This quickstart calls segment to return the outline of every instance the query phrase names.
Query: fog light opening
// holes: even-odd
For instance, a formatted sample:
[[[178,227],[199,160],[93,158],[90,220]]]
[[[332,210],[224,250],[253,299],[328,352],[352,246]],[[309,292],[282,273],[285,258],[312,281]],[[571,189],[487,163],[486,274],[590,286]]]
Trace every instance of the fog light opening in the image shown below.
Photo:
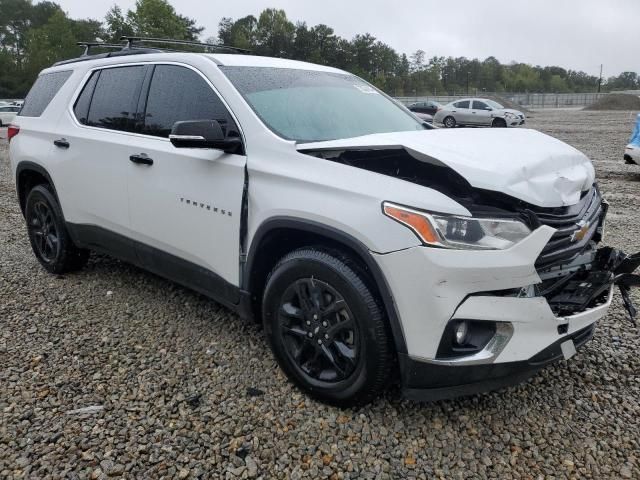
[[[461,346],[465,345],[467,340],[469,330],[469,326],[467,321],[462,321],[457,324],[455,328],[455,336],[454,338],[456,345]]]

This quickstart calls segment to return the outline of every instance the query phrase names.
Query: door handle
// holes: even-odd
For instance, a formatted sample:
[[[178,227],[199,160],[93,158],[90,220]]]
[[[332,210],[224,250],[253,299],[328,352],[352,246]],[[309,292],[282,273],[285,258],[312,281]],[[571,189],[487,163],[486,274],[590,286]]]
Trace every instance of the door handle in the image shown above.
[[[152,159],[145,154],[141,153],[142,154],[132,155],[129,158],[130,161],[137,164],[150,165],[148,166],[153,165],[153,159]]]
[[[66,149],[70,147],[70,143],[64,138],[62,138],[60,139],[54,140],[53,144],[58,147],[61,148]]]

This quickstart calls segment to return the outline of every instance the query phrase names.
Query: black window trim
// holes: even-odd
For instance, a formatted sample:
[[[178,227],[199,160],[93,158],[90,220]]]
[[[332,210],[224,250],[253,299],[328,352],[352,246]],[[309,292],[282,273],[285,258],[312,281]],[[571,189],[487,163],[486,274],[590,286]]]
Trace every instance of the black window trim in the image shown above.
[[[181,62],[173,61],[159,61],[135,62],[128,62],[109,65],[98,65],[90,69],[86,72],[71,98],[67,110],[76,126],[82,128],[92,129],[125,135],[135,135],[148,139],[152,139],[165,142],[171,142],[168,138],[150,135],[138,132],[123,131],[85,125],[80,122],[75,115],[74,109],[76,102],[81,94],[84,87],[89,80],[93,72],[113,68],[132,66],[143,66],[152,67],[147,69],[138,101],[136,115],[141,111],[146,110],[146,100],[149,90],[151,77],[148,70],[154,70],[156,65],[173,65],[185,67],[192,70],[202,77],[226,108],[236,125],[244,146],[245,156],[247,145],[246,138],[242,126],[234,112],[224,97],[208,78],[197,68],[191,65]],[[142,98],[144,101],[142,106],[141,104]]]

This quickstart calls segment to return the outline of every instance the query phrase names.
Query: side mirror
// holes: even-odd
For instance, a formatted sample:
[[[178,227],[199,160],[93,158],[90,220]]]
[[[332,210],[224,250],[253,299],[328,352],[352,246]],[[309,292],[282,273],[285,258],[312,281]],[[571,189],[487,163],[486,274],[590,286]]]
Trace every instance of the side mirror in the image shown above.
[[[222,128],[217,120],[194,120],[192,121],[178,121],[173,126],[169,138],[172,144],[177,148],[209,148],[221,150],[227,153],[237,154],[242,152],[242,140],[238,137],[231,137],[225,138]]]

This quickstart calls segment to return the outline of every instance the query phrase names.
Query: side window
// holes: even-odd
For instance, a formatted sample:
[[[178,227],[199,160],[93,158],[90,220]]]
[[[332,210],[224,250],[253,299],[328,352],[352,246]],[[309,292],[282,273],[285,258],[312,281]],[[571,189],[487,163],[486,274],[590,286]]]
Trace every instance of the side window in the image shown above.
[[[239,136],[237,129],[227,109],[210,86],[199,74],[188,68],[174,65],[159,65],[155,68],[149,91],[144,121],[143,133],[161,137],[168,137],[174,123],[178,121],[191,120],[217,120],[221,126],[226,135]]]
[[[7,112],[11,111],[10,110],[9,107],[0,107],[0,113]]]
[[[467,100],[463,101],[455,102],[454,107],[459,108],[468,109],[470,104],[470,101]]]
[[[473,103],[473,109],[480,110],[488,110],[491,108],[485,103],[480,101],[474,100]]]
[[[135,114],[146,67],[142,66],[104,68],[100,72],[90,104],[86,124],[90,126],[125,131],[134,131],[136,122]]]
[[[88,114],[91,101],[96,83],[100,73],[99,71],[94,71],[85,85],[74,106],[74,113],[79,122],[86,125],[88,120]]]
[[[71,75],[72,71],[63,71],[40,75],[29,92],[25,100],[24,105],[20,112],[20,116],[33,117],[39,117],[43,112],[67,80]]]

